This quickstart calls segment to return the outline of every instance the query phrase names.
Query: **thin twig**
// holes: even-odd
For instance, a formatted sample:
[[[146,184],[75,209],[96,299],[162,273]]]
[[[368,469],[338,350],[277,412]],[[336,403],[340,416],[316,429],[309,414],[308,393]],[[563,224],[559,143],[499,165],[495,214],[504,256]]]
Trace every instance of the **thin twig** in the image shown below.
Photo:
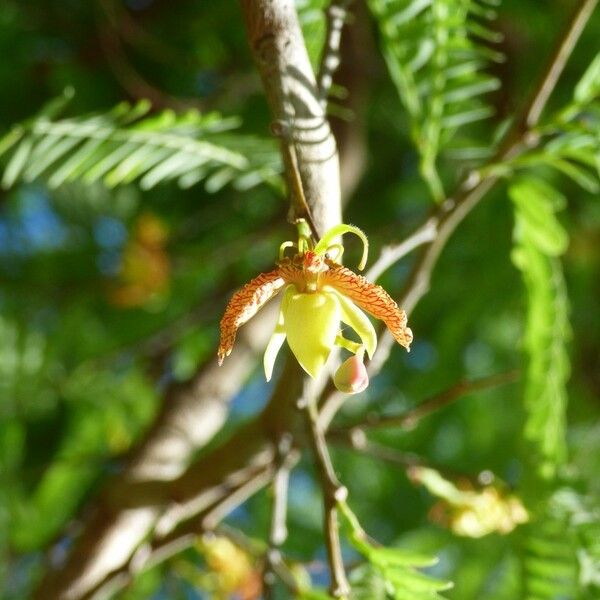
[[[343,27],[348,13],[348,8],[353,0],[332,0],[326,10],[327,22],[327,28],[325,42],[321,58],[319,73],[317,78],[318,84],[318,95],[321,105],[324,110],[327,106],[328,97],[333,83],[333,75],[341,63],[340,52],[341,36]]]
[[[323,432],[319,424],[318,411],[315,396],[309,395],[301,400],[299,407],[305,414],[309,440],[314,453],[316,465],[320,480],[323,495],[324,515],[324,532],[331,577],[330,593],[335,598],[345,599],[351,590],[346,575],[342,558],[338,524],[337,507],[338,502],[347,499],[347,489],[340,483],[334,470]]]
[[[371,267],[366,275],[368,280],[375,281],[388,269],[412,251],[422,245],[431,242],[435,237],[437,229],[437,224],[435,219],[429,219],[426,223],[400,243],[384,247],[379,257]]]
[[[272,600],[274,596],[274,588],[279,567],[282,562],[280,548],[287,538],[287,526],[286,522],[289,480],[290,472],[297,461],[298,452],[292,448],[293,437],[288,433],[284,433],[278,442],[276,459],[275,474],[272,485],[273,495],[273,505],[271,517],[271,525],[269,535],[269,546],[266,553],[263,576],[263,593],[265,600]]]
[[[483,471],[477,474],[458,472],[443,465],[436,464],[424,457],[415,453],[403,451],[368,440],[363,431],[358,429],[348,432],[339,432],[327,437],[333,444],[353,450],[366,457],[398,466],[405,470],[409,479],[414,468],[423,467],[436,470],[446,478],[454,480],[458,479],[471,481],[474,485],[480,485],[484,478],[489,477],[489,471]]]
[[[466,380],[460,381],[449,388],[438,393],[425,400],[409,410],[400,415],[382,416],[370,413],[367,418],[345,426],[337,430],[369,430],[399,427],[408,430],[414,428],[421,419],[462,398],[477,391],[485,390],[516,382],[520,376],[520,370],[513,370],[497,374],[473,380]]]
[[[294,224],[300,219],[305,219],[309,226],[316,243],[320,238],[320,234],[315,223],[313,216],[306,200],[298,163],[297,155],[293,139],[293,123],[285,123],[282,121],[274,121],[271,125],[271,132],[282,140],[282,150],[288,166],[288,173],[291,184],[290,197],[290,207],[288,219]]]
[[[332,443],[349,448],[358,452],[362,455],[392,463],[400,466],[406,469],[426,464],[425,459],[415,453],[404,452],[369,441],[362,429],[355,429],[347,431],[343,430],[328,432],[328,438]]]
[[[598,3],[598,0],[585,0],[579,3],[567,25],[565,32],[561,38],[561,43],[557,45],[552,55],[549,68],[545,72],[540,84],[538,85],[530,102],[530,107],[525,116],[525,125],[530,129],[536,126],[551,94],[555,87],[573,50]]]

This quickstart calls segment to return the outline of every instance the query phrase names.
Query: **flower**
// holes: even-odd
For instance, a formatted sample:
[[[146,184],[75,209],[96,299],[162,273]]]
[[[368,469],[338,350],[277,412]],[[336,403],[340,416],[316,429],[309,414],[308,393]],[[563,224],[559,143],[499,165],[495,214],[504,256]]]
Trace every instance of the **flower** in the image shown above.
[[[365,351],[372,358],[378,340],[374,328],[364,311],[383,321],[400,344],[409,350],[413,332],[407,327],[406,314],[381,286],[373,284],[332,259],[333,254],[339,260],[344,248],[333,241],[344,233],[355,233],[363,242],[363,256],[359,265],[360,271],[365,267],[368,251],[368,242],[364,233],[354,226],[341,224],[330,229],[316,245],[300,230],[298,243],[286,242],[281,246],[278,266],[275,270],[261,274],[248,283],[231,298],[220,324],[221,336],[218,351],[219,365],[232,352],[238,328],[249,320],[270,300],[282,290],[283,294],[278,320],[264,355],[264,368],[267,381],[271,379],[274,363],[281,346],[286,339],[292,352],[304,370],[313,378],[317,377],[327,360],[334,345],[343,347],[356,354]],[[361,344],[345,339],[340,332],[340,321],[350,326],[358,335]],[[291,258],[285,256],[285,249],[295,247],[298,252]]]
[[[431,509],[430,518],[442,525],[447,526],[457,535],[476,538],[493,533],[508,534],[519,525],[529,521],[529,515],[520,498],[494,485],[475,488],[469,481],[462,481],[458,485],[442,476],[437,470],[423,466],[413,466],[409,471],[409,476],[412,481],[424,485],[429,492],[442,499]]]

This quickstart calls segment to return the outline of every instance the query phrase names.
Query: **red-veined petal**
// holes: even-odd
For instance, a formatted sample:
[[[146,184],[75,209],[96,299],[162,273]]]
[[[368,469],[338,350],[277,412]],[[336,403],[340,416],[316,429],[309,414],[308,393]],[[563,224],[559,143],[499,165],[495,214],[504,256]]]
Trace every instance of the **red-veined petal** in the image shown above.
[[[347,268],[333,263],[328,263],[330,269],[321,275],[321,284],[330,286],[351,300],[362,309],[384,322],[396,340],[409,351],[413,337],[412,332],[407,326],[407,319],[405,311],[399,308],[397,304],[381,286],[371,283],[361,276]]]
[[[228,304],[220,324],[220,342],[218,350],[218,360],[220,366],[225,358],[231,353],[236,337],[237,329],[255,315],[261,307],[276,295],[286,283],[279,268],[270,272],[261,274],[249,282],[240,290],[234,294]]]

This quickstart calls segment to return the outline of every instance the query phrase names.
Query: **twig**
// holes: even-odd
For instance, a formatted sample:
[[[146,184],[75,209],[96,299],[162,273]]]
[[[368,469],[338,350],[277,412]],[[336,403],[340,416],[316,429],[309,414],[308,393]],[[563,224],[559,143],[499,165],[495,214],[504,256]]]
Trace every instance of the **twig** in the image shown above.
[[[437,224],[436,220],[432,218],[419,228],[412,234],[400,243],[384,247],[379,257],[371,267],[366,275],[368,280],[375,281],[389,268],[408,254],[413,250],[424,244],[431,242],[435,237],[437,229]]]
[[[335,598],[345,599],[350,591],[350,587],[345,572],[341,551],[338,522],[337,509],[338,502],[346,500],[347,490],[339,481],[335,473],[322,429],[320,428],[316,400],[313,395],[307,395],[299,403],[299,407],[305,414],[309,440],[314,453],[316,465],[320,480],[323,495],[324,515],[324,532],[331,577],[330,593]]]
[[[333,443],[350,448],[366,456],[392,463],[408,469],[415,466],[420,466],[426,464],[425,460],[416,454],[404,452],[375,443],[368,440],[363,430],[357,428],[352,430],[347,430],[332,431],[328,433],[328,437]]]
[[[173,108],[177,110],[187,110],[191,108],[204,109],[202,103],[195,99],[182,99],[175,97],[160,89],[146,80],[133,65],[127,56],[125,49],[114,25],[114,15],[108,0],[103,0],[100,4],[107,18],[107,22],[98,21],[98,31],[100,43],[109,65],[116,79],[123,89],[135,99],[141,99],[150,100],[154,108]]]
[[[488,476],[490,472],[484,471],[478,474],[459,472],[450,469],[444,465],[435,464],[424,457],[411,452],[406,452],[370,441],[362,430],[358,429],[348,432],[333,433],[328,438],[336,445],[348,448],[377,461],[382,461],[402,467],[411,479],[411,470],[417,467],[424,467],[434,469],[448,479],[458,479],[467,480],[476,485],[481,484],[483,475]]]
[[[551,94],[555,87],[573,50],[598,3],[598,0],[583,0],[576,8],[561,38],[561,43],[557,45],[552,55],[550,63],[529,104],[530,108],[525,114],[525,126],[530,129],[536,126]]]
[[[413,408],[400,415],[382,416],[371,414],[365,419],[345,426],[335,431],[362,430],[370,430],[399,427],[405,429],[413,429],[421,419],[467,395],[480,391],[516,382],[520,376],[520,370],[512,370],[507,372],[497,374],[473,380],[463,380],[423,401]]]
[[[274,596],[274,587],[278,570],[282,562],[281,554],[279,549],[287,537],[287,526],[286,522],[289,480],[290,471],[297,461],[298,452],[292,449],[292,436],[288,433],[284,433],[278,442],[274,477],[272,486],[273,494],[273,505],[271,517],[271,525],[269,535],[269,546],[266,553],[263,577],[263,593],[265,600],[272,600]]]
[[[333,76],[340,64],[340,47],[342,30],[348,13],[348,8],[353,0],[332,0],[326,10],[327,22],[327,28],[325,42],[322,54],[318,77],[317,77],[319,92],[319,100],[324,110],[327,106],[328,97],[333,81]]]

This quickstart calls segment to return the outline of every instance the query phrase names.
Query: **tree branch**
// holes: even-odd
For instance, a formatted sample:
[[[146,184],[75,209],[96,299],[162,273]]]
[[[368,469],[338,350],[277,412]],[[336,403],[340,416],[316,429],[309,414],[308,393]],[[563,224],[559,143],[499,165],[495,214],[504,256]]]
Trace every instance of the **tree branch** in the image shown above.
[[[271,524],[263,576],[263,593],[265,600],[272,600],[274,596],[274,587],[277,575],[282,562],[280,548],[287,538],[287,510],[289,479],[290,472],[299,457],[298,452],[292,449],[292,437],[289,433],[285,433],[278,442],[277,452],[276,469],[272,485],[273,503],[271,515]]]
[[[339,164],[336,145],[323,109],[318,98],[317,86],[293,3],[280,0],[240,0],[249,42],[256,65],[260,74],[274,121],[287,124],[291,133],[306,201],[318,231],[323,232],[341,221]],[[291,163],[291,153],[282,147],[288,190],[295,191],[294,167]],[[293,202],[294,210],[303,204],[301,198]],[[302,214],[292,214],[292,220],[307,217]]]
[[[528,110],[524,112],[524,128],[531,129],[536,126],[547,103],[575,47],[593,12],[598,4],[598,0],[584,0],[579,2],[561,37],[561,42],[557,45],[549,62],[549,66],[546,70],[530,101]]]

